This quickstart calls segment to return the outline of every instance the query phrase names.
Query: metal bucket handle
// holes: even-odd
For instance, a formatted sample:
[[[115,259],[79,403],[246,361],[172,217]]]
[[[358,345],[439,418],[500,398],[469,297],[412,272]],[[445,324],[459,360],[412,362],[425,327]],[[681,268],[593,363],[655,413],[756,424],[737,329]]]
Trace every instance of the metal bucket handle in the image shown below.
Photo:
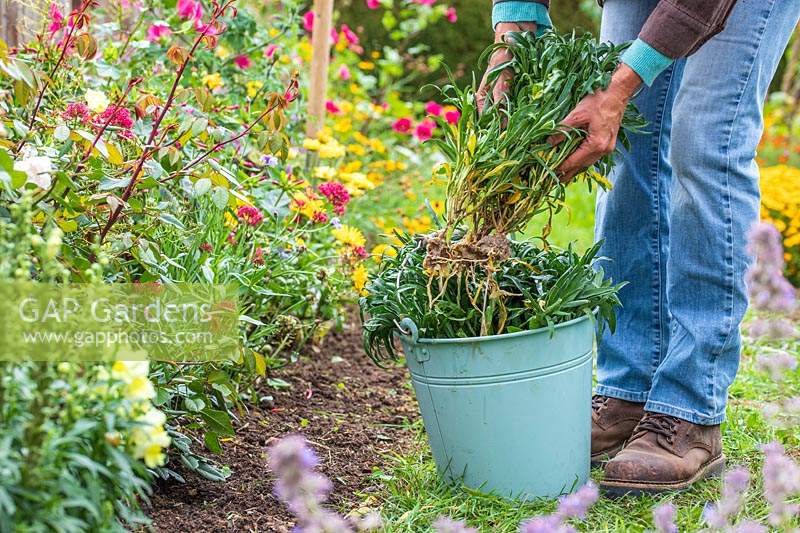
[[[410,336],[412,344],[417,344],[419,339],[419,333],[418,328],[414,321],[411,318],[407,317],[401,320],[398,324],[396,323],[401,334],[406,336]]]

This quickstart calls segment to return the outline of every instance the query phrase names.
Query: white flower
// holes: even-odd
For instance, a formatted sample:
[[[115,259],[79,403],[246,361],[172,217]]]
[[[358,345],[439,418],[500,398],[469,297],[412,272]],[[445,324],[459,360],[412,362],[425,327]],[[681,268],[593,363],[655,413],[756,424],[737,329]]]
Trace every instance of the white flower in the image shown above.
[[[147,377],[149,368],[149,362],[145,360],[143,361],[117,361],[113,364],[111,373],[113,378],[129,384],[135,377]]]
[[[85,98],[87,105],[92,112],[97,113],[101,113],[106,110],[110,102],[104,93],[92,89],[88,89],[85,94]]]
[[[18,171],[23,172],[28,176],[27,182],[33,183],[43,189],[49,188],[51,183],[51,176],[50,174],[53,170],[52,161],[49,157],[32,155],[21,160],[15,161],[13,169]]]

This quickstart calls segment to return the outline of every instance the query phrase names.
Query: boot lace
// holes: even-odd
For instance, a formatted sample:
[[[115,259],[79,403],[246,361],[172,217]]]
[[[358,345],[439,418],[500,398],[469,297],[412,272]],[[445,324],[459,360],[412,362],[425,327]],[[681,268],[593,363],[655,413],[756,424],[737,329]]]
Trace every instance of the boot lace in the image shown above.
[[[601,395],[593,395],[592,400],[592,408],[593,412],[598,413],[601,409],[605,407],[608,401],[609,397]]]
[[[664,436],[669,444],[673,444],[675,436],[677,435],[677,428],[680,423],[680,419],[672,416],[658,413],[649,413],[639,422],[636,432],[638,434],[645,431],[649,431]]]

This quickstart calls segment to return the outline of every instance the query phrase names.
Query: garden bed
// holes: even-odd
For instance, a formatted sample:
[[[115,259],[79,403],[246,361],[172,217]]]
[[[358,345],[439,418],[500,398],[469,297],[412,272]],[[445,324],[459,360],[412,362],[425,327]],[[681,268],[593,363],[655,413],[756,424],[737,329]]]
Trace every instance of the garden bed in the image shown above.
[[[275,438],[291,433],[301,433],[312,443],[322,460],[321,471],[333,481],[332,502],[346,512],[356,507],[364,500],[360,495],[374,491],[377,485],[370,477],[375,467],[380,467],[385,453],[408,451],[415,436],[414,432],[404,430],[408,422],[418,416],[404,368],[391,366],[387,371],[370,364],[361,347],[360,326],[352,323],[342,333],[332,332],[320,346],[308,350],[300,361],[275,372],[273,376],[291,384],[291,388],[281,389],[264,388],[260,393],[274,397],[261,407],[254,407],[236,423],[237,436],[223,444],[223,454],[216,459],[231,468],[233,474],[224,485],[207,480],[178,468],[186,483],[171,482],[157,488],[147,512],[157,531],[185,531],[190,530],[237,531],[247,530],[288,531],[292,523],[290,516],[272,494],[272,480],[267,468],[266,449]]]

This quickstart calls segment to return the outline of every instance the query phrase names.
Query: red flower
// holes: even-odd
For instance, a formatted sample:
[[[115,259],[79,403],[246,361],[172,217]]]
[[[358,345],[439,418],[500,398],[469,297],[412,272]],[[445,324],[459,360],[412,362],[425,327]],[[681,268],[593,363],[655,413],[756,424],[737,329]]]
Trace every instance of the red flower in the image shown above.
[[[461,114],[459,110],[449,110],[451,111],[446,111],[444,116],[446,121],[450,124],[456,125],[460,118]]]
[[[213,247],[210,243],[206,242],[203,243],[198,246],[200,250],[207,253],[211,253],[213,251]]]
[[[318,211],[313,214],[312,221],[315,223],[326,223],[328,220],[328,214],[322,211]]]
[[[251,67],[252,63],[250,59],[247,55],[238,55],[233,61],[236,66],[243,70]]]
[[[359,44],[359,37],[351,30],[347,24],[341,24],[341,31],[344,35],[349,44],[354,45]]]
[[[398,133],[408,133],[411,131],[413,124],[410,118],[400,118],[395,121],[392,125],[393,130]]]
[[[64,112],[62,113],[62,117],[66,119],[77,119],[84,123],[85,123],[89,120],[91,113],[86,104],[81,102],[74,102],[67,105]]]
[[[435,122],[429,119],[425,119],[415,127],[414,135],[420,142],[424,142],[431,138],[434,130],[436,126]]]
[[[50,32],[51,36],[63,28],[64,24],[64,16],[56,3],[52,2],[49,8],[49,15],[50,23],[48,27],[48,31]]]
[[[236,243],[236,239],[237,235],[236,231],[230,231],[226,239],[230,244],[235,245]]]
[[[252,206],[241,206],[237,211],[237,215],[240,220],[251,226],[255,226],[261,223],[263,219],[263,214],[256,208]]]
[[[448,7],[447,12],[446,10],[445,16],[450,23],[456,23],[458,19],[456,8],[451,6],[452,7]]]
[[[303,25],[305,30],[309,33],[313,31],[313,27],[314,23],[315,15],[313,11],[309,10],[303,16]]]
[[[339,114],[343,111],[338,107],[336,103],[331,100],[327,100],[325,106],[326,104],[326,110],[328,113],[335,114]]]
[[[338,182],[327,182],[319,185],[318,189],[321,194],[326,197],[333,206],[336,214],[342,216],[345,211],[345,207],[350,200],[350,196],[344,185]]]
[[[427,114],[435,116],[440,116],[444,108],[438,103],[434,101],[429,101],[425,106],[425,110]]]
[[[260,247],[256,247],[253,254],[252,263],[255,265],[263,265],[264,263],[264,252],[262,248]]]
[[[202,18],[203,12],[202,4],[198,1],[192,0],[178,0],[176,7],[178,16],[185,19],[191,19],[198,20]]]
[[[368,257],[368,253],[367,252],[363,246],[359,246],[352,249],[354,254],[361,259],[364,259]]]

